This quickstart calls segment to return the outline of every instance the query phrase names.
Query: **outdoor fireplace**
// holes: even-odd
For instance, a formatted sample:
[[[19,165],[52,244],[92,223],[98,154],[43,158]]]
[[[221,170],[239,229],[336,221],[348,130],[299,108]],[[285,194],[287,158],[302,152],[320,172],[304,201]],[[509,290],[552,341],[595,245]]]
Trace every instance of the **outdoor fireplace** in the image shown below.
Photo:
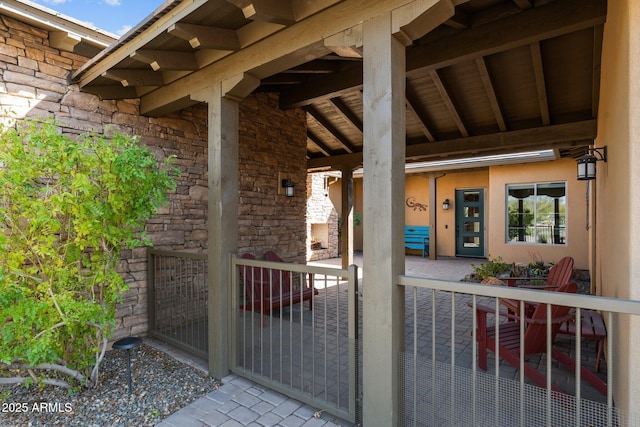
[[[329,180],[334,178],[325,173],[308,174],[308,181],[307,220],[307,260],[310,261],[323,259],[334,258],[338,256],[338,216],[337,212],[328,196],[328,186]]]

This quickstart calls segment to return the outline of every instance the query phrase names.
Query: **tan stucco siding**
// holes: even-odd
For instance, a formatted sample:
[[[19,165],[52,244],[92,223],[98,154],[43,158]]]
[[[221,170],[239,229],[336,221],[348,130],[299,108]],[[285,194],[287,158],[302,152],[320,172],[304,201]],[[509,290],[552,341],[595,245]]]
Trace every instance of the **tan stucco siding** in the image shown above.
[[[488,246],[491,257],[502,257],[506,262],[526,263],[532,261],[530,253],[537,253],[545,262],[554,262],[567,255],[574,257],[575,267],[579,269],[589,269],[589,261],[587,220],[586,182],[576,180],[576,162],[570,158],[557,161],[514,165],[497,166],[490,169],[490,187],[492,191],[488,197],[488,205],[490,209],[487,226],[488,230]],[[517,243],[506,243],[506,186],[510,184],[545,183],[563,181],[566,185],[567,200],[566,221],[567,243],[563,245]],[[590,218],[590,224],[594,223]]]
[[[608,163],[598,163],[596,187],[598,203],[596,211],[598,226],[594,239],[594,256],[595,274],[602,287],[603,296],[640,300],[640,241],[637,237],[640,233],[640,194],[635,183],[640,182],[640,170],[637,166],[640,160],[640,33],[640,3],[635,0],[617,0],[608,2],[608,13],[603,42],[601,85],[598,118],[598,134],[596,145],[608,147]],[[617,332],[614,344],[614,398],[617,406],[632,412],[638,412],[637,403],[640,399],[640,370],[637,363],[637,355],[640,351],[640,319],[619,318],[612,329]]]

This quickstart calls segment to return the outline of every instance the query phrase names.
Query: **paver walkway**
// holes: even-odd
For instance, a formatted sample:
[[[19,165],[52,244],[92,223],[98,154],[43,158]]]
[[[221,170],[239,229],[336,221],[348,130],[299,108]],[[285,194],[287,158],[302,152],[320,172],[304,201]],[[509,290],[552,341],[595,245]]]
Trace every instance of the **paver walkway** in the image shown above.
[[[317,413],[315,408],[300,402],[234,374],[223,379],[224,385],[172,415],[158,425],[165,427],[174,426],[336,426],[348,426],[353,425],[326,413]],[[406,275],[433,278],[443,280],[459,281],[473,271],[472,264],[480,264],[483,260],[454,258],[434,261],[417,257],[406,257]],[[456,327],[456,367],[464,370],[471,365],[470,349],[471,337],[470,331],[459,332]],[[438,362],[450,363],[450,345],[445,341],[450,341],[450,333],[443,323],[438,325],[437,342],[443,340],[444,344],[438,343]],[[437,305],[437,318],[449,319],[451,306],[445,303]],[[332,259],[310,264],[340,266],[340,259]],[[501,377],[511,369],[515,384],[517,380],[517,370],[501,365]],[[417,310],[430,311],[430,305],[422,301]],[[413,316],[413,310],[408,300],[407,307],[407,317]],[[362,256],[356,256],[354,261],[358,266],[362,267]],[[463,296],[456,304],[466,308],[466,301]],[[463,378],[466,371],[462,371],[455,380]],[[410,342],[411,331],[407,330],[407,337]],[[421,397],[421,401],[428,401],[430,397]],[[362,268],[359,273],[362,278]],[[418,342],[422,344],[421,337]]]
[[[212,426],[230,427],[235,426],[315,426],[319,427],[342,426],[351,426],[352,424],[326,413],[316,414],[315,408],[268,389],[251,381],[232,374],[223,379],[223,385],[217,390],[210,393],[163,420],[158,426],[163,427]],[[457,258],[445,259],[433,261],[419,257],[406,257],[406,274],[448,280],[460,280],[473,271],[471,265],[483,261]],[[341,266],[340,258],[309,263],[316,265]],[[362,255],[356,255],[353,262],[360,267],[359,274],[362,278]],[[192,359],[187,362],[206,370],[206,363]],[[183,358],[187,357],[175,351],[174,356]],[[163,346],[158,343],[153,343],[157,346]],[[172,351],[165,347],[164,351]]]

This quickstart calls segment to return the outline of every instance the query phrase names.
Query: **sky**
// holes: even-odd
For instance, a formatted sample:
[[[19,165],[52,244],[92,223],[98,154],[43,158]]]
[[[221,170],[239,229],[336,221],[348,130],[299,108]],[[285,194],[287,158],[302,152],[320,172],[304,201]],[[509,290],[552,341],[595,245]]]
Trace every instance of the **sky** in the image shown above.
[[[139,23],[161,5],[166,1],[164,0],[30,0],[33,2],[51,9],[78,20],[86,22],[100,29],[105,30],[118,36],[122,35]]]

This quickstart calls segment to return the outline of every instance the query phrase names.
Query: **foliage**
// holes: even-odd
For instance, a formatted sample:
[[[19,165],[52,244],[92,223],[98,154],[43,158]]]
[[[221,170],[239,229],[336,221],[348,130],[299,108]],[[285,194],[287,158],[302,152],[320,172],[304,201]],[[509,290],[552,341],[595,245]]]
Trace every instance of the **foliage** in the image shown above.
[[[508,263],[505,263],[501,257],[493,258],[492,260],[489,255],[488,261],[478,266],[471,264],[474,271],[481,279],[485,279],[488,277],[498,277],[500,274],[512,271],[511,270],[512,264]]]
[[[542,259],[539,253],[535,252],[530,252],[531,261],[527,264],[505,263],[501,257],[490,259],[479,266],[472,265],[473,270],[482,280],[488,277],[498,277],[502,276],[513,277],[540,277],[548,275],[551,265],[547,265]],[[545,283],[543,278],[540,283],[533,281],[529,282],[530,285],[541,284]]]
[[[147,219],[168,199],[167,192],[176,188],[169,159],[159,165],[153,154],[134,137],[118,134],[109,139],[94,135],[84,135],[76,140],[61,134],[54,122],[25,121],[16,128],[2,129],[0,136],[0,323],[0,382],[37,382],[65,386],[93,386],[97,383],[99,366],[115,321],[115,305],[127,287],[117,268],[122,247],[132,248],[148,242],[142,231]]]

